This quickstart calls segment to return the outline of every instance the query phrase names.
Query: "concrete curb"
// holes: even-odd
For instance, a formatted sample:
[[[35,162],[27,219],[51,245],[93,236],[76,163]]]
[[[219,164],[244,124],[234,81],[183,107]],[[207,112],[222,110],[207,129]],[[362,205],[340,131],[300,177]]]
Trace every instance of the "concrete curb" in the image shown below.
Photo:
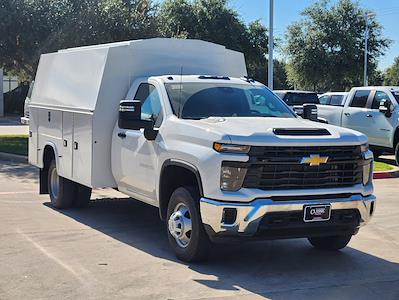
[[[373,175],[373,179],[383,179],[394,178],[398,178],[399,176],[399,168],[397,167],[396,167],[392,170],[388,171],[384,171],[374,172]]]
[[[16,162],[23,163],[28,163],[28,157],[26,156],[18,155],[9,153],[1,152],[0,153],[0,160]]]

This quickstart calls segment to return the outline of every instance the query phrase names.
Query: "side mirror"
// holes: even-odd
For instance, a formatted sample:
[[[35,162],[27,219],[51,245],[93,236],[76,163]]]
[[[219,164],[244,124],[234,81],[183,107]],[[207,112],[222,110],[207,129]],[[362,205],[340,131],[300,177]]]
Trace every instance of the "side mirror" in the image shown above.
[[[394,109],[394,107],[392,101],[389,99],[384,99],[380,101],[379,110],[380,112],[384,113],[386,117],[390,117],[391,116]]]
[[[303,112],[302,116],[305,120],[306,119],[313,121],[318,121],[318,115],[317,106],[313,104],[304,104],[303,107]]]
[[[124,100],[120,102],[119,109],[119,115],[118,124],[119,128],[126,129],[137,130],[144,129],[144,135],[147,140],[153,140],[156,138],[158,131],[154,129],[154,122],[151,120],[141,120],[141,102],[138,100]]]

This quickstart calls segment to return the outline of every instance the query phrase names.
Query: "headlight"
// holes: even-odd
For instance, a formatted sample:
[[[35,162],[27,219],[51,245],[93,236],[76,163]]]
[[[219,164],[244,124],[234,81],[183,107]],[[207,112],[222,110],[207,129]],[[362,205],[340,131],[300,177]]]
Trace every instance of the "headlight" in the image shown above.
[[[218,152],[233,153],[248,153],[250,149],[250,146],[244,145],[227,144],[221,143],[216,143],[216,141],[213,145],[213,149]]]
[[[237,167],[223,166],[222,165],[221,171],[220,182],[220,186],[221,190],[228,191],[235,191],[239,190],[242,186],[247,170],[246,168]]]
[[[369,144],[367,143],[360,146],[361,150],[362,156],[364,160],[363,171],[363,185],[367,185],[372,177],[372,169],[373,163],[372,165],[373,157],[373,156],[370,150],[369,152]]]
[[[372,161],[367,161],[363,167],[363,185],[367,185],[369,183],[371,176],[371,171]]]

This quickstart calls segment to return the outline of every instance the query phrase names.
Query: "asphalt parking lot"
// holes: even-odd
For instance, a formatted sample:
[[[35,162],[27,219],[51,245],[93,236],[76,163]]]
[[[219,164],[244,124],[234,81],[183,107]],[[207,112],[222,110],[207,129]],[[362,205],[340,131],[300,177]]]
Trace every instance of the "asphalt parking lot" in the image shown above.
[[[177,261],[169,250],[163,222],[159,222],[157,209],[127,198],[117,192],[105,190],[95,192],[89,208],[85,210],[56,211],[50,207],[48,196],[37,194],[37,170],[27,165],[0,161],[0,299],[103,299],[118,298],[141,299],[238,299],[309,299],[313,298],[332,299],[399,299],[399,199],[398,194],[399,178],[375,181],[378,204],[374,219],[354,237],[348,247],[340,252],[322,252],[312,249],[305,239],[257,242],[232,245],[218,245],[207,263],[189,265]]]

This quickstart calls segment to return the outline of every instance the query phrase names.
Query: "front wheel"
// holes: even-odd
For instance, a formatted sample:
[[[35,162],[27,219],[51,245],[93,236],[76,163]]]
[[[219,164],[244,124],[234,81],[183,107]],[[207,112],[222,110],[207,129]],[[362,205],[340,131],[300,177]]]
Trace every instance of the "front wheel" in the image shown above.
[[[352,235],[345,235],[341,236],[334,236],[320,237],[308,238],[309,241],[315,248],[323,250],[339,250],[347,246],[347,245],[351,239]]]
[[[204,229],[199,210],[199,202],[200,196],[194,187],[180,187],[173,192],[168,205],[167,216],[167,231],[169,242],[178,259],[188,262],[198,261],[205,258],[209,250],[210,242],[208,237]]]
[[[397,166],[399,166],[399,142],[398,142],[395,148],[395,158]]]

